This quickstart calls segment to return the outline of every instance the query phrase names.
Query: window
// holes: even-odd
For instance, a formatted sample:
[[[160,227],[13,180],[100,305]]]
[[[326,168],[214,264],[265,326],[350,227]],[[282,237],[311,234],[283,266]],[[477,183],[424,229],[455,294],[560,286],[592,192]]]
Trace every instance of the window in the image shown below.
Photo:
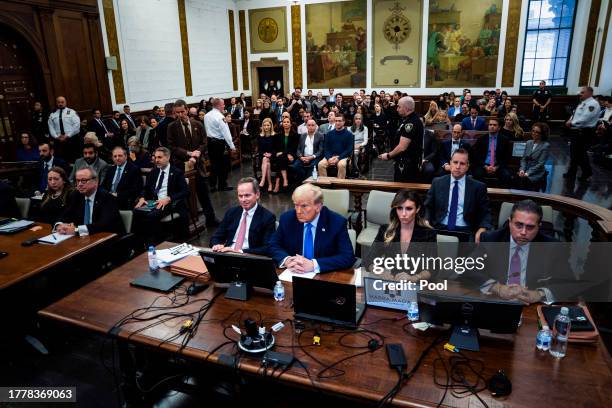
[[[521,82],[522,87],[537,86],[542,79],[550,86],[565,86],[569,59],[576,6],[576,0],[544,0],[540,1],[530,0],[529,6]]]

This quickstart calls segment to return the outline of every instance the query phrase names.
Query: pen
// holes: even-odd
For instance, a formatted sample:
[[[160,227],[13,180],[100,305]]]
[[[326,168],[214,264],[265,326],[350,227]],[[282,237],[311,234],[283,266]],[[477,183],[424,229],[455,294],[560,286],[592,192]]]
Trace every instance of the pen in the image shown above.
[[[53,232],[51,235],[53,239],[53,240],[57,240],[57,239],[54,234]]]

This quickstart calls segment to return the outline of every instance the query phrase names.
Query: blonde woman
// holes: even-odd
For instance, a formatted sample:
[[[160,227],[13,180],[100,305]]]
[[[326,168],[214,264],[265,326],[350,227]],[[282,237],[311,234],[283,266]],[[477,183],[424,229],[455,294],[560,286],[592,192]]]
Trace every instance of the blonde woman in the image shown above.
[[[424,117],[424,121],[426,127],[432,124],[435,116],[436,114],[439,110],[438,106],[436,102],[432,100],[431,102],[430,100],[429,108],[427,112]]]
[[[273,124],[271,118],[266,118],[262,121],[261,132],[258,138],[258,146],[259,160],[261,164],[261,180],[259,184],[260,187],[264,187],[266,180],[268,183],[268,192],[272,192],[273,187],[271,177],[272,165],[275,159],[275,134],[273,128]]]
[[[513,141],[516,140],[523,140],[524,132],[519,123],[518,116],[514,113],[510,112],[505,116],[504,121],[504,125],[500,132],[502,134],[509,138],[508,139]]]

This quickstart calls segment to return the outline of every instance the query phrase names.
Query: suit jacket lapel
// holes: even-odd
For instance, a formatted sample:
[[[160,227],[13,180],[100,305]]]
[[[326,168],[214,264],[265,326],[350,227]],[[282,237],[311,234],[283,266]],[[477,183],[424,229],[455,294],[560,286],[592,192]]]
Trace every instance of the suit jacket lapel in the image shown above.
[[[463,211],[463,215],[465,221],[465,215],[470,204],[472,193],[473,185],[467,175],[466,176],[464,194]]]

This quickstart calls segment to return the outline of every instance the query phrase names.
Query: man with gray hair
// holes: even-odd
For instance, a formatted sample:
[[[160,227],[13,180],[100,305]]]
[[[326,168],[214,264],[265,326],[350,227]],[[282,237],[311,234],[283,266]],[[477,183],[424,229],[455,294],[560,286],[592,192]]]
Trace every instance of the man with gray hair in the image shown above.
[[[269,246],[270,255],[281,268],[291,268],[294,272],[301,273],[313,272],[320,273],[340,270],[352,267],[355,259],[351,242],[348,235],[346,219],[323,205],[323,195],[321,189],[317,186],[307,183],[301,185],[294,190],[292,197],[295,208],[284,213],[280,216],[279,225],[272,237]]]
[[[387,153],[383,153],[378,156],[380,160],[395,160],[394,181],[399,182],[417,182],[419,175],[419,167],[421,159],[423,137],[424,129],[422,121],[415,112],[415,103],[413,98],[409,96],[405,96],[398,100],[397,111],[401,119],[395,134],[395,148],[391,151]]]
[[[55,228],[58,233],[66,235],[87,235],[99,232],[112,232],[121,234],[125,232],[120,215],[116,198],[108,192],[98,188],[99,181],[97,171],[89,165],[76,171],[75,185],[77,191],[71,194],[66,208]]]
[[[223,112],[225,105],[223,98],[214,98],[212,103],[214,108],[205,116],[204,122],[206,133],[208,137],[208,144],[209,156],[211,164],[211,173],[209,179],[212,192],[217,191],[225,191],[233,189],[227,185],[227,177],[229,165],[225,152],[227,145],[232,153],[236,150],[229,127],[222,112]]]

